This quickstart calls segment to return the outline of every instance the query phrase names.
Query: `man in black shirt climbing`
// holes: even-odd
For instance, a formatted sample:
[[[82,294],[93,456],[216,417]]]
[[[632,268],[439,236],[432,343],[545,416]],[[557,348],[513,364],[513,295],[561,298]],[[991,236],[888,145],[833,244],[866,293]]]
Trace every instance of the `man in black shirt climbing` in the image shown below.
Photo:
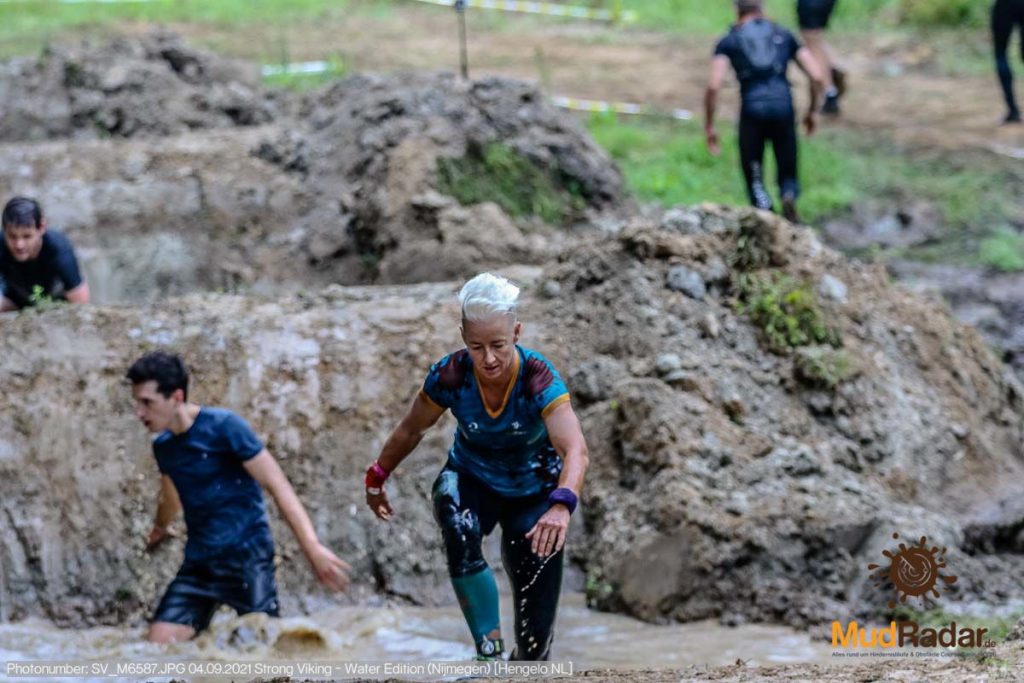
[[[34,305],[45,299],[64,300],[73,303],[88,303],[90,296],[88,286],[81,274],[72,244],[66,236],[54,230],[48,230],[41,208],[35,200],[23,197],[15,197],[6,204],[2,213],[3,238],[0,242],[0,312],[13,311]]]
[[[719,152],[719,139],[714,122],[719,92],[730,63],[736,72],[740,85],[742,102],[739,123],[739,142],[741,163],[751,204],[771,211],[773,202],[764,184],[763,160],[766,143],[770,141],[776,158],[783,216],[794,222],[798,221],[796,202],[800,189],[797,173],[797,138],[794,106],[789,82],[786,75],[789,62],[795,59],[811,80],[810,105],[803,120],[809,136],[816,128],[816,111],[823,84],[820,68],[807,48],[801,46],[793,35],[764,16],[761,0],[735,0],[738,21],[716,46],[705,97],[705,134],[709,150],[716,156]]]

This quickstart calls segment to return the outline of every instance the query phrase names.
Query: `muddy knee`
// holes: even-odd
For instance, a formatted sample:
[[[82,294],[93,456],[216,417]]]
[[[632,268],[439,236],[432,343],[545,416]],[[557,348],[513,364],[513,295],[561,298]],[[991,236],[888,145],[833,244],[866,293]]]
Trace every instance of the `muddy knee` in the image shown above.
[[[487,567],[482,550],[482,534],[479,516],[475,510],[463,506],[459,490],[458,474],[449,470],[443,470],[433,485],[432,496],[434,517],[441,529],[450,576],[454,578],[466,576],[478,572]]]

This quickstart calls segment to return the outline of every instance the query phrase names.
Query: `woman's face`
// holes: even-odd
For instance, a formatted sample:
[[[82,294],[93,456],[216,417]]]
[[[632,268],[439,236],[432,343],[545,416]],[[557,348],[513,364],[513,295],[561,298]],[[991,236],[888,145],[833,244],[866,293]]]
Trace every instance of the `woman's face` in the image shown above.
[[[475,368],[481,377],[491,380],[496,380],[507,376],[514,364],[516,351],[515,346],[519,338],[521,325],[512,315],[498,315],[492,318],[478,321],[464,320],[461,330],[463,339],[470,354]]]

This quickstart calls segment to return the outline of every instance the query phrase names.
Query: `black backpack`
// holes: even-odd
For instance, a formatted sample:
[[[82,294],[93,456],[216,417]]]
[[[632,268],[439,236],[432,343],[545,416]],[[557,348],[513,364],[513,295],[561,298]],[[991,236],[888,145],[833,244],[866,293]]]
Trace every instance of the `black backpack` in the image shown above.
[[[788,61],[782,50],[785,43],[785,35],[776,25],[765,19],[757,19],[746,22],[735,30],[737,40],[745,62],[736,72],[741,81],[760,80],[785,74]]]

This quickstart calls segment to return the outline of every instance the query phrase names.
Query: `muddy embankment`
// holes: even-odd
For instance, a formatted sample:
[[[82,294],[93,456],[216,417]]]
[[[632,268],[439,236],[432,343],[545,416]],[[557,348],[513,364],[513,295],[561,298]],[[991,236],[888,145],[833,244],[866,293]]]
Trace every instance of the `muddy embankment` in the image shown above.
[[[847,264],[812,235],[763,215],[710,208],[692,215],[700,234],[684,235],[656,226],[633,226],[617,237],[571,249],[544,269],[527,292],[527,343],[548,351],[567,375],[591,445],[593,461],[582,520],[572,552],[597,604],[652,620],[715,617],[807,624],[851,615],[878,616],[891,596],[871,588],[866,567],[892,545],[892,531],[944,545],[960,579],[942,604],[976,601],[998,604],[1021,599],[1021,509],[1000,504],[1019,495],[1021,387],[972,330],[952,321],[941,309],[888,284],[878,270]],[[295,482],[324,538],[354,563],[361,586],[350,599],[368,599],[375,592],[428,603],[445,592],[443,565],[427,499],[429,485],[443,458],[449,430],[437,429],[395,480],[402,523],[377,525],[360,504],[359,474],[409,399],[429,361],[457,343],[453,284],[339,289],[270,301],[226,295],[197,296],[140,308],[66,309],[20,316],[4,325],[4,404],[2,522],[5,617],[42,614],[69,624],[140,617],[174,567],[175,546],[152,558],[142,553],[142,537],[151,520],[155,475],[146,437],[132,418],[121,373],[133,356],[147,348],[169,345],[184,352],[195,368],[198,401],[224,403],[250,417]],[[846,286],[846,297],[821,304],[857,367],[857,374],[831,391],[805,384],[790,357],[765,353],[755,328],[730,305],[721,269],[744,229],[764,231],[777,254],[790,254],[782,270],[814,282],[827,275]],[[275,520],[282,553],[281,580],[289,609],[312,609],[320,598],[287,533]],[[708,284],[702,298],[676,290],[682,268]]]
[[[483,268],[513,263],[541,263],[565,243],[566,233],[538,222],[516,223],[492,205],[464,207],[437,192],[437,161],[500,141],[574,187],[582,202],[582,220],[624,205],[622,176],[576,121],[547,106],[539,92],[526,84],[495,78],[463,84],[447,74],[387,78],[354,76],[307,97],[262,90],[242,67],[186,45],[166,33],[92,48],[54,48],[40,59],[15,62],[0,69],[0,91],[26,95],[5,101],[0,150],[0,194],[25,193],[42,199],[53,227],[64,228],[78,245],[98,302],[138,303],[193,291],[284,292],[341,284],[434,281],[463,277]],[[129,116],[131,125],[110,123]]]
[[[427,495],[450,438],[450,425],[435,430],[393,480],[399,519],[380,525],[362,508],[360,474],[415,391],[428,364],[458,343],[452,281],[487,267],[505,270],[525,284],[525,342],[551,356],[568,380],[592,450],[592,465],[570,555],[595,605],[651,620],[719,618],[729,624],[752,620],[804,625],[851,616],[883,617],[891,594],[873,588],[867,567],[893,545],[892,532],[942,545],[958,580],[941,604],[1005,606],[1024,600],[1024,508],[1020,507],[1022,387],[974,330],[952,320],[944,304],[909,294],[878,268],[847,261],[806,230],[754,212],[706,206],[644,219],[623,198],[620,174],[574,120],[552,109],[527,85],[497,79],[461,84],[447,75],[350,79],[279,107],[263,127],[216,127],[165,137],[147,125],[128,138],[81,140],[64,128],[41,142],[8,141],[0,154],[0,191],[36,194],[79,244],[101,299],[125,305],[26,313],[3,321],[0,449],[0,619],[42,615],[68,625],[140,621],[176,567],[180,540],[150,556],[141,548],[154,506],[156,473],[146,436],[133,419],[122,375],[126,364],[144,350],[167,345],[185,353],[196,374],[195,399],[228,406],[247,416],[284,464],[324,540],[354,565],[356,586],[343,600],[369,602],[392,598],[424,603],[451,599]],[[500,140],[575,188],[584,203],[575,224],[559,227],[512,220],[493,204],[463,206],[436,191],[437,159]],[[772,353],[760,327],[738,309],[753,281],[778,282],[782,276],[803,284],[834,346]],[[327,603],[274,512],[284,610],[303,612]],[[143,44],[144,62],[174,71]]]

